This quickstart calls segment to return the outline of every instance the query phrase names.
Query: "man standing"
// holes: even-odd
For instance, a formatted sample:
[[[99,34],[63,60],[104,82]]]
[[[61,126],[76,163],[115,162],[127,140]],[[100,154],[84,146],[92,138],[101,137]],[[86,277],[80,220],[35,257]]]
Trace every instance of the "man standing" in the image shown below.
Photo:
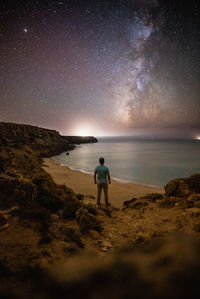
[[[104,164],[104,158],[101,157],[99,160],[100,165],[95,168],[94,175],[94,183],[97,184],[97,192],[98,190],[97,197],[97,204],[100,208],[101,205],[100,202],[102,187],[104,191],[105,203],[106,207],[108,207],[110,204],[108,200],[108,181],[110,185],[111,183],[110,176],[108,166],[107,168]],[[98,177],[97,181],[96,179],[96,174]]]

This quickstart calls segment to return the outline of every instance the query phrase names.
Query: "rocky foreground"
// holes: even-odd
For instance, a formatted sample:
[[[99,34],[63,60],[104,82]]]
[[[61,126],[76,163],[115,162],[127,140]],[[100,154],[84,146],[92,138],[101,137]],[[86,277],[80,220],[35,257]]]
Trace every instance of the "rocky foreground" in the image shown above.
[[[95,138],[64,137],[55,131],[29,126],[6,123],[0,123],[0,275],[0,298],[15,298],[153,298],[197,298],[200,293],[198,278],[200,270],[200,174],[193,175],[189,178],[177,179],[170,182],[166,185],[164,194],[148,194],[140,198],[127,199],[121,210],[112,208],[108,209],[96,209],[94,197],[76,194],[64,185],[56,185],[51,176],[42,169],[43,162],[41,157],[48,157],[74,148],[74,143],[97,142]]]

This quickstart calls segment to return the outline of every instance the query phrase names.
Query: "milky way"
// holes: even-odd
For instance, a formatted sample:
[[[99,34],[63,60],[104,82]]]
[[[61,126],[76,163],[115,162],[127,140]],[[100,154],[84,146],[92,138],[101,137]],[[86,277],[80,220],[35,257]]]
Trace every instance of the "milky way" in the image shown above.
[[[75,1],[19,1],[3,1],[0,10],[0,20],[1,24],[0,33],[0,121],[6,121],[31,124],[59,130],[63,134],[77,134],[80,127],[89,127],[89,133],[96,135],[128,134],[135,135],[153,135],[194,137],[200,135],[200,52],[199,1],[161,1],[157,0],[119,1]]]

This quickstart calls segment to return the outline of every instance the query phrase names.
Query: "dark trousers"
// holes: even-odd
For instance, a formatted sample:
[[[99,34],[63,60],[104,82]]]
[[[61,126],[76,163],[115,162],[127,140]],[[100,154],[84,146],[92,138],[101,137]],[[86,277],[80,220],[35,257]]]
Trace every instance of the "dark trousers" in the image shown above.
[[[105,200],[105,204],[107,207],[109,203],[108,202],[108,184],[102,183],[98,184],[97,185],[97,204],[100,205],[100,202],[102,189],[103,187]]]

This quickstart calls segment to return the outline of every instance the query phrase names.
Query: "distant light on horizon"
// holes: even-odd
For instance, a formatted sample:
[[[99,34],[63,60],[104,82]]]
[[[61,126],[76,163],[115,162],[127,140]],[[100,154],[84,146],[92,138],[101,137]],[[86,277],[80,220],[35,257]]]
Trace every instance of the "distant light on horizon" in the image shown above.
[[[200,136],[199,136],[195,139],[200,140]]]
[[[75,135],[81,136],[85,137],[83,136],[89,136],[91,133],[91,131],[89,127],[80,127],[75,130]]]
[[[72,131],[72,135],[81,136],[83,137],[88,136],[100,137],[111,136],[117,136],[120,134],[112,134],[111,132],[107,132],[103,131],[97,127],[93,124],[86,123],[82,125],[81,124],[73,129]]]
[[[91,125],[80,125],[80,126],[74,129],[74,133],[73,134],[77,136],[83,136],[81,137],[90,136],[95,136],[97,135],[97,131],[95,127]]]

